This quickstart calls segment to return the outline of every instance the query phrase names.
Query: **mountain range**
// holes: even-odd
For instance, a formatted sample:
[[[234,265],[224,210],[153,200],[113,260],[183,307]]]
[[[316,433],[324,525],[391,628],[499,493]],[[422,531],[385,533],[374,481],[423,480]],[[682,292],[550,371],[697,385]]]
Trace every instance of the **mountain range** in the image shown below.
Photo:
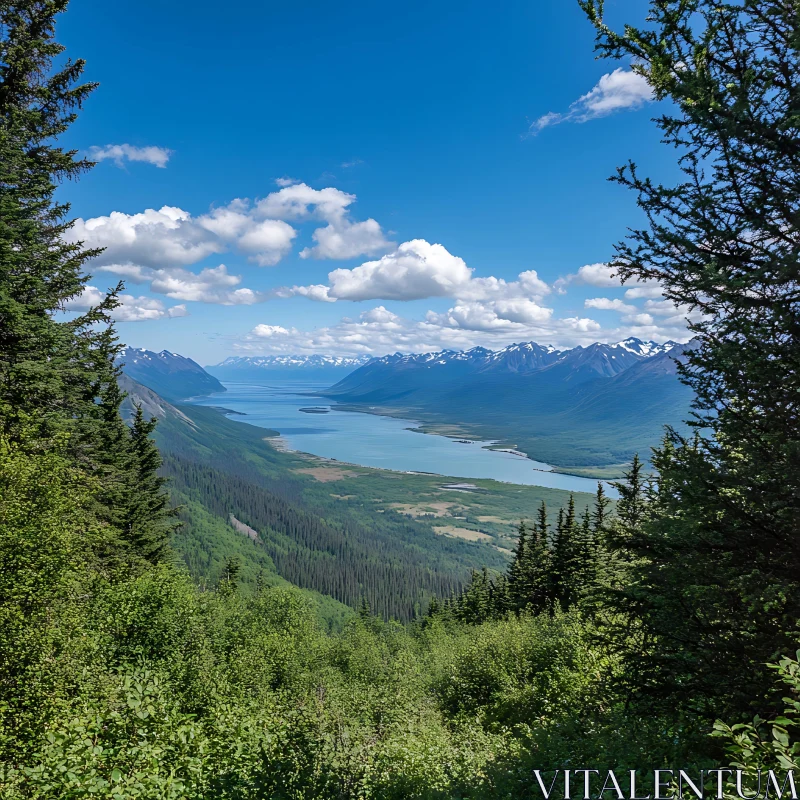
[[[256,381],[267,379],[272,381],[301,376],[303,380],[308,380],[323,383],[335,383],[349,373],[373,360],[371,356],[358,356],[354,357],[322,355],[280,355],[249,357],[242,356],[228,357],[219,364],[207,366],[206,370],[212,375],[220,379],[238,382]]]
[[[124,374],[160,395],[164,399],[173,401],[225,391],[225,387],[214,377],[206,372],[201,366],[191,359],[165,350],[158,353],[141,348],[124,347],[117,360],[121,366]]]
[[[523,452],[536,459],[583,475],[617,476],[636,451],[646,458],[662,437],[665,424],[683,430],[692,400],[692,391],[678,380],[676,362],[692,344],[658,343],[631,338],[614,344],[597,343],[564,351],[530,342],[514,344],[497,351],[476,347],[470,350],[388,355],[383,357],[297,356],[232,357],[205,370],[193,360],[165,350],[158,353],[142,349],[125,348],[119,359],[125,374],[170,402],[226,390],[218,379],[256,383],[299,379],[330,387],[314,392],[351,409],[418,420],[426,430],[495,441]],[[154,402],[139,389],[136,394],[142,401]]]
[[[597,472],[597,466],[615,472],[638,451],[645,457],[662,436],[664,425],[680,428],[687,417],[692,398],[691,390],[678,380],[676,363],[688,346],[670,342],[662,344],[631,338],[615,344],[597,343],[564,351],[530,342],[515,344],[495,352],[479,347],[469,350],[407,355],[396,354],[372,360],[321,394],[338,402],[357,408],[413,418],[429,425],[460,425],[468,436],[500,440],[528,453],[533,458],[579,471]]]

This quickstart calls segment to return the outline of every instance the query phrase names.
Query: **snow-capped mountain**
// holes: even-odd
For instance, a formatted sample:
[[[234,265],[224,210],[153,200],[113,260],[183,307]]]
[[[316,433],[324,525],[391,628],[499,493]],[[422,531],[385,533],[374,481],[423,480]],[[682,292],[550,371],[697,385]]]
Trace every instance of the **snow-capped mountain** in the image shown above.
[[[551,346],[544,346],[534,342],[515,343],[499,350],[493,351],[480,346],[464,351],[445,350],[426,353],[396,353],[382,357],[370,359],[365,363],[371,370],[375,371],[387,366],[402,370],[411,368],[439,370],[443,368],[451,369],[456,366],[467,366],[476,371],[504,371],[524,373],[533,372],[561,363],[587,367],[600,374],[608,376],[619,373],[640,359],[667,352],[677,344],[671,341],[661,344],[651,341],[643,341],[632,337],[616,344],[595,343],[589,346],[560,351]]]
[[[496,351],[478,347],[463,352],[447,351],[410,355],[396,354],[374,359],[322,393],[336,402],[386,408],[389,413],[410,418],[464,424],[477,437],[501,439],[547,461],[563,463],[565,458],[577,466],[626,462],[635,451],[645,453],[660,441],[665,423],[679,428],[689,413],[692,391],[678,380],[674,357],[680,358],[686,346],[629,339],[612,344],[598,343],[561,351],[532,342],[514,344]]]
[[[659,343],[631,338],[613,344],[597,343],[562,351],[533,342],[517,343],[495,351],[480,347],[464,351],[449,350],[417,354],[395,354],[373,359],[338,382],[325,394],[352,402],[386,403],[412,400],[426,405],[471,387],[493,386],[497,392],[514,392],[521,386],[535,385],[539,394],[551,394],[558,389],[566,389],[594,380],[611,378],[622,373],[640,361],[666,353],[674,346],[675,342]]]
[[[155,352],[140,348],[124,347],[117,360],[122,366],[122,371],[139,383],[152,390],[166,399],[174,401],[190,397],[226,391],[217,379],[210,375],[198,364],[190,358],[165,350]]]
[[[238,381],[277,380],[290,378],[294,376],[325,383],[335,383],[351,372],[367,364],[372,360],[371,356],[351,356],[315,355],[232,356],[227,358],[219,364],[207,367],[208,372],[223,380]]]
[[[353,357],[321,355],[278,355],[251,357],[229,357],[213,367],[218,368],[262,368],[266,369],[291,367],[296,368],[321,368],[325,367],[346,368],[356,368],[362,366],[373,358],[369,356],[359,356]]]
[[[617,343],[612,347],[622,348],[637,355],[647,357],[658,355],[667,352],[679,344],[671,340],[660,344],[652,341],[645,342],[635,337],[631,337],[623,341]]]

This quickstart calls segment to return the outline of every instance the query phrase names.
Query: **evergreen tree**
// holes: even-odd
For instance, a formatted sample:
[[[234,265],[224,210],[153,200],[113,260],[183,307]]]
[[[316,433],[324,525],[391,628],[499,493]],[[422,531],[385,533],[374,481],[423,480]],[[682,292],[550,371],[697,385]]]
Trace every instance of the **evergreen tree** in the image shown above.
[[[577,585],[579,564],[578,541],[579,536],[577,527],[574,497],[571,494],[566,514],[560,508],[552,551],[552,561],[550,581],[550,590],[554,601],[560,604],[565,611],[576,603],[578,595],[578,589]]]
[[[620,514],[628,519],[631,574],[624,607],[638,620],[655,654],[647,657],[639,693],[716,715],[747,714],[764,703],[772,680],[764,663],[795,649],[800,605],[800,316],[797,287],[800,256],[800,148],[797,141],[800,100],[800,14],[795,0],[743,0],[737,4],[710,0],[652,0],[646,29],[629,26],[619,35],[604,25],[600,0],[581,3],[598,30],[598,48],[603,55],[627,60],[648,80],[657,97],[673,101],[657,122],[666,143],[676,148],[683,179],[672,187],[643,178],[633,163],[620,170],[614,180],[636,192],[649,224],[620,244],[612,266],[621,278],[658,282],[667,301],[694,312],[688,325],[695,341],[678,362],[681,377],[696,393],[693,423],[699,436],[687,439],[670,430],[667,444],[652,459],[659,475],[650,512],[640,514],[641,493],[634,490],[620,501]],[[630,651],[630,664],[641,659],[641,652]]]
[[[229,597],[237,593],[239,586],[239,577],[241,569],[241,560],[236,556],[232,556],[227,559],[222,577],[217,591],[224,596]]]
[[[600,540],[607,515],[607,508],[612,502],[607,496],[602,482],[598,482],[598,486],[595,496],[595,505],[592,514],[592,530],[596,540]]]
[[[549,526],[546,503],[542,499],[538,512],[535,527],[539,533],[543,540],[545,547],[549,544],[548,540],[549,534]]]
[[[366,596],[362,595],[358,611],[359,615],[362,620],[369,620],[372,616],[372,612],[370,604]]]
[[[531,529],[528,539],[528,546],[523,559],[522,571],[524,575],[524,582],[527,594],[523,608],[528,608],[536,613],[543,611],[548,605],[551,600],[549,591],[551,578],[551,555],[547,541],[548,533],[547,529],[546,508],[543,500],[537,522]]]
[[[18,436],[21,420],[34,419],[43,426],[42,435],[66,426],[80,433],[103,416],[102,391],[114,381],[110,360],[94,356],[106,344],[107,332],[94,326],[105,323],[116,302],[113,292],[93,310],[70,321],[56,322],[52,316],[83,291],[87,278],[82,276],[82,266],[96,251],[84,251],[80,244],[67,242],[69,206],[53,200],[57,181],[76,178],[92,165],[73,151],[65,151],[52,143],[66,131],[95,84],[79,83],[85,62],[68,60],[60,70],[51,73],[52,62],[64,49],[53,40],[56,14],[66,9],[67,0],[29,0],[0,6],[0,236],[0,418],[5,434]]]
[[[111,546],[114,536],[104,538],[103,558],[158,558],[164,546],[153,531],[168,529],[165,494],[156,475],[158,457],[141,441],[141,430],[131,438],[118,410],[122,399],[115,360],[120,348],[110,319],[121,285],[107,294],[94,308],[69,320],[58,316],[82,292],[88,279],[83,273],[85,262],[100,251],[89,251],[70,239],[69,205],[55,201],[56,182],[77,178],[93,164],[54,144],[67,130],[95,84],[80,82],[84,63],[70,60],[53,72],[53,62],[65,49],[53,39],[56,16],[67,8],[67,0],[21,0],[0,5],[0,431],[10,441],[33,446],[67,433],[71,458],[96,488],[88,505],[95,516],[117,534],[120,546]]]
[[[511,603],[517,612],[526,606],[529,594],[529,588],[525,571],[525,564],[528,548],[528,533],[524,521],[521,521],[518,528],[518,538],[513,558],[508,570],[508,589]]]
[[[472,570],[470,583],[463,588],[456,603],[456,616],[463,621],[472,624],[480,624],[493,617],[495,613],[492,604],[492,594],[491,581],[487,570],[484,566],[480,573]]]
[[[579,528],[577,552],[577,592],[581,600],[591,596],[595,589],[598,567],[598,550],[592,520],[592,514],[587,506],[584,512]]]
[[[162,559],[167,551],[169,533],[180,525],[174,519],[179,510],[170,506],[169,496],[165,489],[166,479],[158,474],[162,461],[160,454],[151,436],[157,424],[156,418],[145,420],[141,405],[136,405],[130,430],[131,476],[130,483],[136,488],[130,494],[123,506],[126,511],[124,534],[126,539],[140,555],[152,563]]]

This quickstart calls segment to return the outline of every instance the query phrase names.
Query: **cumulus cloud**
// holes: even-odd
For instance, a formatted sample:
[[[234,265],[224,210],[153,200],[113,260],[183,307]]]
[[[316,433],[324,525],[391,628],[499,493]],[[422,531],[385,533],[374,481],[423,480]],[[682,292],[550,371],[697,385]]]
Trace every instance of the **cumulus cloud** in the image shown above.
[[[327,224],[313,231],[314,246],[306,248],[300,253],[304,257],[342,259],[378,253],[392,247],[393,243],[387,241],[378,222],[373,219],[357,222],[349,218],[348,211],[356,196],[331,187],[316,190],[303,183],[291,183],[253,203],[241,197],[197,217],[178,207],[168,206],[132,214],[115,211],[106,216],[77,220],[64,236],[68,242],[83,242],[87,248],[103,248],[104,252],[94,262],[99,265],[133,264],[154,268],[186,267],[212,255],[230,251],[241,253],[257,265],[266,267],[278,264],[291,250],[298,231],[286,220],[321,220]]]
[[[602,76],[597,84],[587,93],[571,104],[567,112],[562,113],[550,112],[540,117],[531,124],[530,131],[534,135],[545,128],[566,122],[582,123],[612,114],[619,111],[636,109],[654,99],[654,94],[646,78],[632,71],[619,68]]]
[[[584,265],[578,270],[577,277],[578,281],[592,286],[601,287],[621,286],[621,282],[614,271],[609,265],[601,263],[594,263],[596,264]]]
[[[177,207],[163,206],[160,210],[148,209],[135,215],[118,212],[85,220],[79,218],[65,234],[67,240],[73,242],[82,241],[87,248],[106,248],[93,262],[99,265],[126,263],[152,267],[181,267],[196,263],[211,255],[234,249],[248,256],[250,260],[262,266],[273,266],[290,250],[296,231],[283,220],[255,220],[252,211],[245,200],[235,200],[226,207],[214,209],[207,214],[196,217]]]
[[[516,341],[537,340],[571,346],[593,342],[601,328],[596,321],[586,318],[553,319],[548,310],[520,307],[506,309],[506,319],[501,318],[501,312],[488,310],[476,304],[472,306],[456,306],[443,314],[428,313],[423,320],[407,319],[380,305],[361,313],[357,319],[343,318],[338,324],[306,331],[265,324],[256,326],[236,344],[236,349],[246,352],[277,353],[323,353],[383,355],[388,352],[422,352],[446,349],[468,349],[477,345],[501,347]]]
[[[252,330],[252,335],[259,338],[271,338],[279,336],[288,336],[291,332],[287,329],[281,326],[276,326],[264,324],[259,324]]]
[[[87,153],[90,160],[98,162],[106,160],[113,160],[117,167],[123,167],[126,161],[148,163],[160,168],[165,168],[173,151],[166,148],[155,146],[138,147],[125,143],[90,147]]]
[[[265,301],[271,296],[267,293],[258,292],[240,286],[242,280],[241,276],[230,274],[224,264],[211,268],[204,268],[198,274],[181,268],[153,269],[131,264],[101,266],[102,271],[112,273],[125,280],[137,283],[150,282],[150,291],[180,300],[228,305],[249,305]]]
[[[315,245],[303,249],[300,254],[302,258],[328,259],[345,259],[374,254],[391,248],[394,244],[387,241],[379,223],[372,218],[357,223],[349,217],[349,208],[356,200],[356,196],[331,187],[316,190],[304,183],[279,183],[283,188],[259,201],[255,208],[256,215],[279,220],[296,220],[319,219],[325,221],[328,225],[316,229],[312,235]]]
[[[303,249],[300,253],[301,258],[309,258],[342,260],[384,251],[392,247],[393,243],[386,240],[381,227],[378,222],[371,218],[361,222],[353,223],[343,220],[330,224],[323,228],[316,229],[312,236],[317,245]]]
[[[250,260],[261,266],[275,266],[291,249],[292,241],[297,233],[292,227],[282,220],[264,220],[248,227],[238,240],[237,245],[239,250],[250,255]]]
[[[549,285],[539,278],[535,269],[520,273],[516,281],[508,281],[493,276],[473,278],[473,270],[461,258],[450,253],[444,246],[418,239],[405,242],[380,258],[351,269],[337,269],[328,274],[329,285],[283,287],[276,292],[278,296],[287,297],[301,295],[324,301],[347,300],[357,301],[378,299],[407,301],[435,297],[451,297],[466,302],[526,300],[538,300],[551,291]]]
[[[592,308],[600,310],[612,310],[627,313],[633,313],[638,310],[634,305],[627,304],[618,298],[599,297],[586,299],[584,304],[586,308]]]
[[[538,277],[538,273],[534,270],[529,270],[519,274],[517,281],[507,281],[493,276],[472,278],[457,289],[457,295],[459,299],[476,301],[495,300],[530,299],[540,299],[551,292],[549,285]]]
[[[188,212],[176,207],[164,206],[160,210],[148,209],[141,213],[129,214],[118,212],[85,220],[79,217],[70,229],[65,232],[65,238],[71,242],[82,241],[87,248],[106,248],[102,254],[93,262],[99,265],[124,262],[152,266],[183,266],[195,263],[212,254],[220,252],[224,249],[223,243],[195,221]]]
[[[567,275],[558,279],[554,283],[554,288],[558,294],[564,294],[568,286],[575,283],[602,288],[618,288],[623,285],[621,279],[613,268],[608,264],[600,262],[582,266],[576,273]],[[642,282],[635,279],[629,279],[625,285],[648,292],[654,291],[654,282]],[[629,299],[652,295],[648,294],[629,293],[625,295]]]
[[[637,326],[652,326],[654,323],[654,319],[650,314],[644,313],[636,313],[623,317],[623,321],[630,323]]]
[[[651,281],[626,290],[625,294],[625,298],[631,300],[647,298],[660,298],[662,294],[662,289],[660,285],[657,281]]]
[[[393,252],[375,261],[369,261],[353,269],[338,269],[329,273],[330,295],[338,299],[355,300],[380,299],[410,300],[431,297],[454,296],[458,287],[470,281],[472,271],[461,258],[450,254],[441,244],[431,244],[424,240],[419,239],[403,243]]]
[[[303,286],[281,287],[273,291],[274,297],[286,298],[298,296],[302,296],[312,300],[323,302],[335,302],[337,299],[330,296],[330,287],[322,284]]]
[[[289,184],[256,203],[256,213],[263,218],[298,220],[307,219],[313,215],[327,222],[336,222],[343,219],[349,206],[356,201],[356,196],[331,187],[327,187],[319,190],[313,188],[304,183]]]
[[[166,307],[163,302],[157,299],[144,296],[136,297],[131,295],[123,294],[118,297],[120,305],[111,312],[111,316],[114,320],[126,322],[153,320],[188,316],[186,305],[177,305],[170,307]],[[84,312],[98,305],[107,295],[95,286],[86,285],[81,294],[65,303],[65,311]]]

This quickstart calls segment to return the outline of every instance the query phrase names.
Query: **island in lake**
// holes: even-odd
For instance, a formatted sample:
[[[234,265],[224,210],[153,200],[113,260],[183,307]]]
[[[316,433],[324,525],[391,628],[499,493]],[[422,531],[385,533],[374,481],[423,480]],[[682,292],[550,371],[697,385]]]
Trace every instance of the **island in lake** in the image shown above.
[[[309,407],[307,408],[300,408],[299,411],[304,413],[319,414],[326,414],[330,412],[330,408],[314,407]]]

